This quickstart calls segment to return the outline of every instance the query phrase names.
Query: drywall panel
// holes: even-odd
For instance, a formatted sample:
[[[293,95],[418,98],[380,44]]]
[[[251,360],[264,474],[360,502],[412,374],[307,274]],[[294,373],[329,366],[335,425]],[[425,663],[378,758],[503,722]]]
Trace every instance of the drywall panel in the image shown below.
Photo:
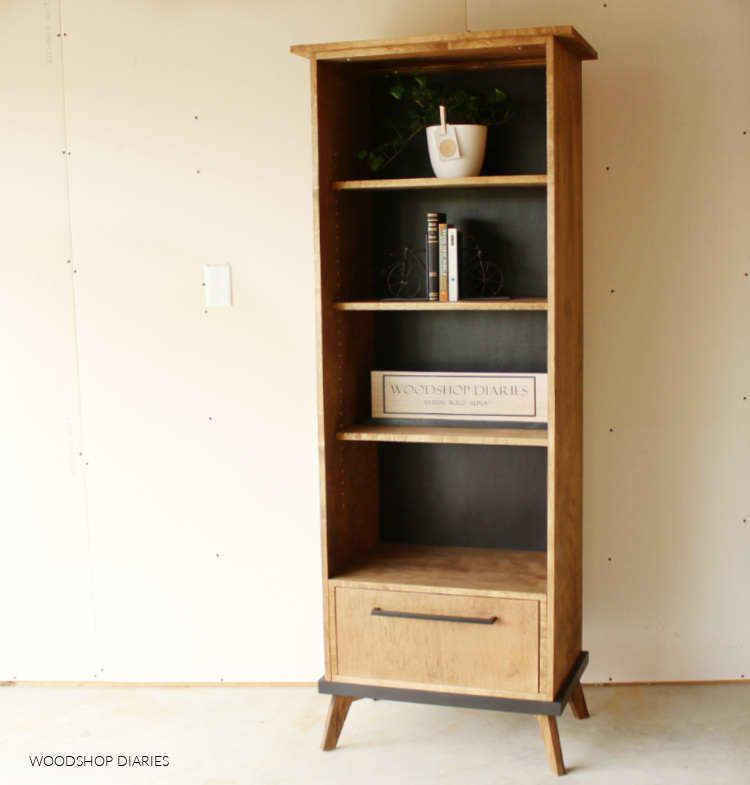
[[[0,491],[2,495],[0,586],[6,599],[0,679],[307,680],[321,673],[312,276],[311,168],[308,65],[287,52],[290,44],[454,31],[472,29],[574,24],[600,52],[600,61],[585,64],[586,370],[585,643],[593,655],[587,678],[604,681],[739,678],[748,671],[747,558],[750,547],[748,476],[748,296],[748,142],[748,5],[743,2],[536,0],[354,4],[342,0],[172,3],[62,0],[63,28],[58,27],[58,2],[4,2],[0,16],[2,244]],[[205,311],[202,282],[206,264],[232,265],[233,306]],[[80,348],[84,443],[77,394],[76,315]],[[94,558],[92,598],[87,515]],[[73,235],[68,232],[68,174]]]
[[[742,0],[697,1],[594,0],[468,0],[470,30],[564,24],[575,26],[599,52],[599,61],[584,64],[585,373],[584,646],[591,651],[590,681],[750,679],[750,573],[746,568],[750,553],[750,428],[750,106],[745,98],[750,92],[750,5]]]
[[[67,189],[67,166],[58,7],[56,2],[29,3],[4,1],[0,17],[0,185],[0,423],[0,593],[3,599],[3,631],[0,652],[0,680],[94,679],[96,656],[76,361],[73,272],[70,253]]]
[[[361,5],[339,2],[191,2],[171,3],[64,0],[65,66],[72,222],[89,505],[101,671],[108,680],[165,681],[292,681],[317,679],[323,671],[319,543],[309,63],[289,53],[291,44],[423,32],[426,10],[434,14],[429,32],[464,27],[464,2]],[[206,265],[231,265],[232,306],[206,309],[203,284]]]

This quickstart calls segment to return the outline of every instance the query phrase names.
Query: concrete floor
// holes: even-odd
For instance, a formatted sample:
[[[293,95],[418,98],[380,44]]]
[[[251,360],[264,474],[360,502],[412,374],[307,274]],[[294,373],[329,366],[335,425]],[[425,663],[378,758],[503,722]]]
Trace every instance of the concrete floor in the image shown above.
[[[0,782],[10,785],[80,783],[130,785],[324,785],[440,785],[533,785],[558,781],[549,771],[539,728],[530,716],[364,700],[353,705],[336,751],[322,754],[318,748],[328,700],[311,687],[200,687],[18,686],[0,687]],[[568,775],[562,782],[607,785],[747,785],[750,781],[750,683],[710,685],[584,688],[592,717],[584,721],[575,720],[568,709],[558,723]],[[108,756],[113,760],[106,766],[32,767],[30,756]],[[168,766],[128,766],[134,756],[168,756]]]

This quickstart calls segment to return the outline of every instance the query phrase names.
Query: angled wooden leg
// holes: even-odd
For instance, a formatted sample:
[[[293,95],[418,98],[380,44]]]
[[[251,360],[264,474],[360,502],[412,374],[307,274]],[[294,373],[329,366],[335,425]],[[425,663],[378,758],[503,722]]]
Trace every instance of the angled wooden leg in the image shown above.
[[[580,719],[585,719],[590,716],[588,710],[581,684],[579,683],[576,687],[570,700],[571,709],[575,718]]]
[[[542,715],[535,715],[540,726],[551,771],[558,776],[566,774],[565,770],[558,732],[556,718],[554,717]]]
[[[336,746],[350,707],[357,698],[336,695],[332,696],[324,728],[324,732],[320,748],[324,751],[332,751]]]

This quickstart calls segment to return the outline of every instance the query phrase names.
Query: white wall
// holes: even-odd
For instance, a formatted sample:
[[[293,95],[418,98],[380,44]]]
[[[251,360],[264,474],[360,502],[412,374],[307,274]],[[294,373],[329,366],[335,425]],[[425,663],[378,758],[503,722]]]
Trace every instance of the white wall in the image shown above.
[[[642,0],[497,2],[474,0],[470,5],[469,29],[572,23],[599,52],[599,61],[584,64],[585,421],[584,642],[592,657],[586,679],[606,681],[750,679],[750,570],[750,276],[750,48],[750,4],[742,0]]]
[[[750,516],[750,352],[750,228],[749,6],[742,0],[607,0],[430,0],[359,3],[341,0],[134,0],[6,0],[0,7],[0,199],[4,218],[0,235],[0,535],[0,591],[4,599],[0,680],[311,681],[322,675],[315,408],[309,87],[308,64],[288,52],[293,43],[572,23],[598,49],[601,60],[584,64],[586,317],[585,644],[593,656],[587,680],[737,679],[748,672]],[[205,264],[231,264],[235,305],[205,312],[202,281]]]
[[[288,51],[296,43],[463,29],[466,20],[462,1],[404,5],[396,0],[366,10],[345,2],[239,1],[6,0],[0,6],[2,193],[0,348],[0,481],[1,517],[0,592],[4,599],[0,680],[287,681],[318,679],[323,669],[319,550],[313,287],[309,65]],[[202,270],[207,264],[232,265],[234,306],[205,312]],[[428,6],[436,13],[425,25]]]

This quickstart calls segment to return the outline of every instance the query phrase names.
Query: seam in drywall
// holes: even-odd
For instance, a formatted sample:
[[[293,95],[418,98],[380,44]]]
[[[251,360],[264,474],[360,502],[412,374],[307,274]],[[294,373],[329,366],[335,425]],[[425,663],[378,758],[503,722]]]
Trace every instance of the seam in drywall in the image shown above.
[[[77,414],[80,430],[81,447],[79,451],[84,507],[84,523],[88,548],[89,576],[93,624],[94,652],[96,667],[95,679],[102,669],[100,661],[97,606],[95,590],[93,549],[89,516],[89,502],[86,466],[87,458],[85,446],[83,409],[81,387],[79,330],[78,329],[77,266],[73,246],[73,228],[71,204],[70,163],[71,152],[69,144],[67,103],[65,69],[65,43],[67,36],[63,22],[62,0],[57,0],[57,6],[59,29],[57,33],[59,41],[60,75],[60,88],[65,165],[65,184],[68,242],[68,262],[71,267],[71,284],[73,332],[75,367]]]

